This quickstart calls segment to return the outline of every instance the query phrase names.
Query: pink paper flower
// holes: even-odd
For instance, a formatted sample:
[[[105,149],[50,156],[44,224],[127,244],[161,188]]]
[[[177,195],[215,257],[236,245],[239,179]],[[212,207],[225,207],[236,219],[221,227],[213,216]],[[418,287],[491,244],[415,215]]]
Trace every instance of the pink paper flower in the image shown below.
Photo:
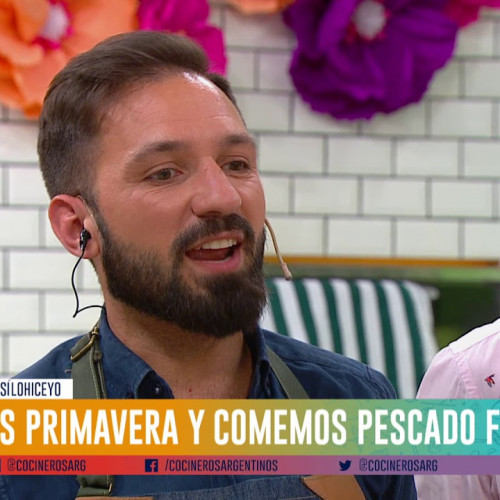
[[[447,7],[447,13],[462,27],[474,22],[478,19],[481,7],[500,7],[500,0],[450,0]]]
[[[207,0],[141,0],[138,12],[139,25],[141,29],[145,29],[174,32],[183,34],[199,43],[205,50],[211,62],[211,71],[221,74],[225,74],[227,63],[222,31],[208,23],[209,5]]]

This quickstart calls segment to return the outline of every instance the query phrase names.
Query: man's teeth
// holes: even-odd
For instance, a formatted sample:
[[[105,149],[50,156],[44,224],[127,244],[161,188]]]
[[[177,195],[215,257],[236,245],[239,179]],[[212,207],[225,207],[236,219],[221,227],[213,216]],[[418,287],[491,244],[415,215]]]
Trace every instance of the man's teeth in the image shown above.
[[[237,244],[236,240],[232,239],[219,239],[221,240],[216,240],[208,242],[199,247],[201,249],[216,249],[229,248]]]

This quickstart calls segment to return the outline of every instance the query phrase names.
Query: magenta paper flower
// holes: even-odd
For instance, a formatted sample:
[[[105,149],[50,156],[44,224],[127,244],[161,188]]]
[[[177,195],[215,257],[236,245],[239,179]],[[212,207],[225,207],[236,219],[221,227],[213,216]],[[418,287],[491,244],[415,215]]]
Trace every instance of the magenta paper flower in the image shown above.
[[[479,16],[480,9],[483,7],[500,7],[500,0],[449,0],[446,11],[458,24],[461,27],[465,26],[477,20]]]
[[[211,62],[211,71],[221,74],[225,74],[227,63],[222,31],[214,26],[208,24],[209,5],[207,0],[141,0],[138,12],[139,25],[141,29],[145,29],[174,32],[183,34],[199,43],[204,48]]]
[[[434,72],[445,64],[453,53],[458,26],[444,12],[447,0],[298,0],[284,11],[284,21],[296,32],[297,46],[292,58],[290,73],[297,90],[305,101],[316,111],[327,113],[339,119],[371,118],[376,112],[389,113],[408,104],[419,101],[426,90]]]

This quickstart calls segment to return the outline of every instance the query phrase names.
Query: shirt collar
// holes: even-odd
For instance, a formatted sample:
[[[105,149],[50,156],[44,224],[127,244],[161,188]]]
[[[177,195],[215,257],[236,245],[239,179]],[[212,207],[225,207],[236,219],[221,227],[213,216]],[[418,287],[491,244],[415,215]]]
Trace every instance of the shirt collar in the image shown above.
[[[173,397],[167,381],[160,378],[147,363],[129,349],[115,336],[108,323],[105,308],[102,313],[99,326],[101,347],[103,354],[103,367],[107,391],[109,399],[141,398],[148,397],[149,386],[153,387],[156,393],[160,384],[163,397]],[[245,341],[250,349],[254,369],[248,398],[252,399],[269,398],[269,390],[270,365],[266,350],[264,334],[258,326],[254,331],[245,334]]]
[[[245,340],[251,352],[254,370],[248,398],[251,399],[255,399],[270,398],[270,386],[269,382],[270,370],[270,364],[266,349],[266,345],[263,332],[258,326],[256,330],[245,335]]]
[[[108,323],[105,308],[101,315],[99,327],[101,347],[103,354],[103,367],[106,386],[109,398],[123,399],[137,397],[138,389],[141,383],[152,370],[147,363],[125,346],[113,333]]]

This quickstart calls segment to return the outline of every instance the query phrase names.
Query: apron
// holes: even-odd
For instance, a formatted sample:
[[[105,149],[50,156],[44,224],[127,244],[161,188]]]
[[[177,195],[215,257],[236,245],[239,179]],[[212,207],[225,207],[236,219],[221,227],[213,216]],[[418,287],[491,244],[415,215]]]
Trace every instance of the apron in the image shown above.
[[[76,477],[80,485],[76,499],[100,500],[104,497],[111,497],[117,500],[206,500],[307,500],[311,499],[340,500],[364,500],[365,497],[354,476],[290,476],[268,477],[246,481],[233,485],[216,488],[158,493],[150,496],[112,497],[114,477],[103,475],[84,475]],[[81,338],[71,350],[72,376],[74,387],[74,398],[83,399],[102,399],[107,397],[102,366],[102,354],[99,348],[99,327],[97,323],[89,334]],[[309,399],[307,394],[300,383],[280,357],[270,349],[266,348],[272,369],[288,399]]]

